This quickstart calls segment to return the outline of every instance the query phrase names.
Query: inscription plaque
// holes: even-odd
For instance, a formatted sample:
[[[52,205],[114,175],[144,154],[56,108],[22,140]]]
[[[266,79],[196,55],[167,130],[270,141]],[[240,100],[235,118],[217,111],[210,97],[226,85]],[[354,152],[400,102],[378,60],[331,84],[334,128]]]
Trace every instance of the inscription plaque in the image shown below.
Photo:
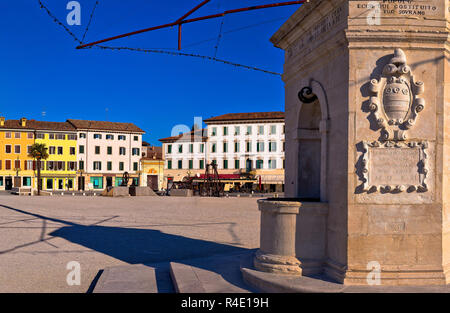
[[[427,157],[426,150],[428,147],[428,142],[397,142],[389,141],[381,143],[376,141],[372,143],[363,142],[362,168],[360,170],[360,177],[363,182],[362,186],[364,191],[369,192],[397,193],[402,192],[424,192],[428,191],[426,180],[428,171],[427,166]]]
[[[351,3],[356,10],[357,16],[360,14],[370,14],[370,12],[375,12],[383,16],[397,16],[420,17],[436,17],[442,14],[442,12],[438,2],[431,0],[426,1],[420,0],[378,0],[376,1],[355,1]]]
[[[420,148],[416,147],[417,148],[386,148],[382,149],[378,148],[369,148],[369,172],[368,176],[370,185],[416,185],[420,184],[419,166],[420,160]]]

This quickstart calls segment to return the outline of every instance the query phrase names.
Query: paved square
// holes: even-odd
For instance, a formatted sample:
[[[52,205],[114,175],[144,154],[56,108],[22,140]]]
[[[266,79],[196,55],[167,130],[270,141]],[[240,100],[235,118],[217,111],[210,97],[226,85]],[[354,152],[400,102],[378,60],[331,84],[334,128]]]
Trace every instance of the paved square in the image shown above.
[[[172,261],[238,252],[259,247],[259,214],[256,198],[196,198],[153,197],[114,198],[65,196],[57,197],[34,197],[0,196],[0,292],[86,292],[99,270],[108,266]],[[65,280],[69,272],[66,267],[70,261],[78,261],[81,266],[81,286],[69,286]]]

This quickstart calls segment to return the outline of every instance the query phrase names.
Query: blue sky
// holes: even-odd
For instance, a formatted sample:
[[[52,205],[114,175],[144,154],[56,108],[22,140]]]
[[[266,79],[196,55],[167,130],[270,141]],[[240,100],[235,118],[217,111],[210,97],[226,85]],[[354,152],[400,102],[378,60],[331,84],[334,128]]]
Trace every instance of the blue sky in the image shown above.
[[[76,119],[103,120],[134,123],[146,131],[144,140],[159,146],[158,138],[169,137],[173,126],[180,124],[193,125],[194,116],[208,117],[233,112],[284,111],[284,91],[281,77],[196,58],[123,51],[108,51],[97,49],[76,50],[77,43],[39,7],[38,0],[1,0],[0,5],[0,38],[2,45],[0,52],[0,114],[8,119],[26,118],[53,121],[64,121],[69,118]],[[262,68],[281,73],[285,54],[269,42],[270,37],[300,5],[293,5],[230,15],[220,18],[185,25],[183,29],[183,52],[213,56],[215,52],[220,27],[223,20],[223,35],[217,50],[217,58]],[[85,41],[89,42],[123,33],[174,21],[200,2],[200,0],[100,0]],[[111,42],[107,45],[154,49],[177,49],[177,29],[173,28],[143,34]],[[213,0],[191,17],[197,17],[242,7],[279,2],[275,0]],[[79,0],[81,7],[81,26],[66,26],[81,39],[87,25],[95,0]],[[65,7],[70,0],[41,0],[64,23],[69,12]]]

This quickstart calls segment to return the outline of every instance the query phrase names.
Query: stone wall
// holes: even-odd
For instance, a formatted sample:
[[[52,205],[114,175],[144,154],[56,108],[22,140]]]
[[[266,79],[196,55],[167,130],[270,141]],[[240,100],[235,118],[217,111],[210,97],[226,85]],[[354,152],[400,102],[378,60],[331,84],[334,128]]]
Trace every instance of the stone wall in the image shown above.
[[[317,97],[322,117],[320,124],[321,156],[320,201],[329,203],[325,236],[315,236],[323,239],[326,250],[323,267],[326,273],[339,281],[351,284],[367,284],[368,263],[375,261],[381,265],[383,284],[441,284],[449,281],[446,276],[450,262],[449,211],[449,97],[448,34],[449,2],[444,0],[418,1],[377,1],[380,5],[377,9],[367,7],[368,1],[316,0],[303,5],[281,28],[272,38],[273,43],[287,52],[283,77],[286,95],[286,197],[301,196],[302,173],[299,169],[300,143],[306,136],[299,123],[305,103],[299,102],[298,93],[303,87],[309,86]],[[387,104],[397,107],[391,92],[403,92],[403,102],[409,106],[404,113],[388,112]],[[389,89],[390,77],[404,78],[406,90]],[[307,233],[296,238],[297,251],[303,251],[311,233]],[[403,114],[401,118],[391,118],[395,114]],[[302,224],[300,216],[296,227]],[[375,13],[375,19],[367,19]]]

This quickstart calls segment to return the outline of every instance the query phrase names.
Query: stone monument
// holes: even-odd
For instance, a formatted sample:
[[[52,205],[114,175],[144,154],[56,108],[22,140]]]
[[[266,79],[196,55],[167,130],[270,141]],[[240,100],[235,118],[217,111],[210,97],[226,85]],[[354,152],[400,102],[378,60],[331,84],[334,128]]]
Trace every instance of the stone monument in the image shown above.
[[[286,158],[285,199],[260,200],[261,222],[261,246],[254,259],[256,270],[293,275],[307,275],[323,274],[340,283],[352,285],[366,285],[368,274],[378,266],[381,285],[444,285],[450,282],[450,94],[449,38],[450,4],[448,0],[394,0],[384,1],[312,0],[300,7],[272,38],[272,43],[286,52],[283,79],[285,83],[286,113]]]

